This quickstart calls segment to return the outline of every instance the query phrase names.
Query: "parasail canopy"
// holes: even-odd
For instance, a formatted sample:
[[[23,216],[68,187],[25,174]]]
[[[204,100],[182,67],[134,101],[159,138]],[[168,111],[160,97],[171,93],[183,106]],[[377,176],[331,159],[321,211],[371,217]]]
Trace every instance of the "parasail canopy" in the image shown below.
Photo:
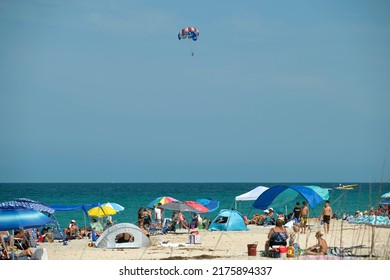
[[[188,28],[184,28],[179,32],[178,37],[179,40],[184,39],[191,39],[196,42],[200,34],[199,30],[195,27],[186,27]]]

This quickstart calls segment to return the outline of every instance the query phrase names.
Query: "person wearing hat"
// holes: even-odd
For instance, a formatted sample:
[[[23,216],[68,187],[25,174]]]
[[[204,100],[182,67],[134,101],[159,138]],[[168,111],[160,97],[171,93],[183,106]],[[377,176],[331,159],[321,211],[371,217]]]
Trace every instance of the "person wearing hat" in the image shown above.
[[[72,236],[78,237],[78,233],[79,229],[77,224],[75,220],[71,220],[71,222],[68,227],[69,228],[64,229],[64,233],[69,236],[74,237]]]
[[[317,231],[315,235],[316,239],[317,237],[318,243],[315,245],[311,246],[308,248],[307,248],[305,253],[309,255],[325,255],[327,254],[328,246],[326,241],[322,238],[323,234],[319,231]]]

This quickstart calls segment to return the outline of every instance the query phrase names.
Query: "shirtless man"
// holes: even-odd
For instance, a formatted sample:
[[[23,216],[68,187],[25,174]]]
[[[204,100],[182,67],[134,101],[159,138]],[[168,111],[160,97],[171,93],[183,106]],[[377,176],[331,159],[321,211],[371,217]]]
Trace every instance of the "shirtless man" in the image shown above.
[[[321,219],[323,221],[324,225],[324,230],[325,234],[329,233],[330,220],[332,216],[333,215],[331,205],[330,207],[330,203],[328,200],[325,202],[325,206],[323,208]]]
[[[306,249],[306,254],[313,255],[325,255],[327,254],[328,246],[326,241],[322,238],[323,234],[319,231],[315,235],[318,241],[318,243],[317,244],[310,247]]]
[[[299,219],[300,219],[300,229],[301,227],[300,233],[306,233],[307,224],[309,215],[309,208],[307,206],[305,201],[303,201]]]

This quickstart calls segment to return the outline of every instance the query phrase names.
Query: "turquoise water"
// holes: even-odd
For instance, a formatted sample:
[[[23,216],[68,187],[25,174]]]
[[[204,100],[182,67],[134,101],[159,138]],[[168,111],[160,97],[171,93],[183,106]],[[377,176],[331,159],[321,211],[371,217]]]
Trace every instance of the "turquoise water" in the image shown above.
[[[220,201],[220,209],[233,208],[235,197],[248,191],[260,185],[268,187],[279,185],[292,185],[298,183],[20,183],[14,184],[0,183],[0,202],[11,200],[22,197],[40,201],[47,204],[74,205],[98,202],[103,203],[110,201],[123,205],[125,210],[114,216],[113,220],[117,222],[129,222],[136,223],[138,209],[146,205],[155,198],[161,196],[170,196],[180,200],[194,200],[204,197],[211,198]],[[372,206],[376,208],[380,199],[380,195],[390,191],[390,183],[359,183],[359,187],[355,190],[344,191],[333,189],[339,184],[331,183],[305,183],[304,185],[315,185],[330,189],[330,201],[334,211],[353,213],[357,210],[367,210]],[[71,219],[76,219],[80,225],[84,225],[85,217],[81,210],[73,211],[56,211],[56,216],[62,227],[66,226]],[[254,213],[262,211],[251,209],[252,202],[242,202],[237,206],[243,215],[253,216]],[[320,216],[322,204],[311,210],[311,216]],[[288,212],[291,212],[297,199],[302,202],[302,197],[292,199],[287,208]],[[209,218],[215,217],[218,211],[204,215]]]

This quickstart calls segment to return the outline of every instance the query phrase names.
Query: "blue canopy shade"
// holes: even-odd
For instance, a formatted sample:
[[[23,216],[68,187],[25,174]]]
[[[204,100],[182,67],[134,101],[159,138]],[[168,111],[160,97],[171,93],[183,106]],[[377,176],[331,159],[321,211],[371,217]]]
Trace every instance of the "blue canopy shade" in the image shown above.
[[[306,186],[295,185],[291,186],[279,186],[273,187],[267,190],[260,195],[254,203],[252,207],[258,209],[266,210],[279,195],[283,195],[284,193],[288,194],[289,191],[293,191],[298,193],[304,197],[311,207],[315,207],[315,206],[329,198],[329,192],[327,189],[316,186]]]
[[[40,212],[34,210],[28,209],[16,209],[14,210],[0,210],[0,230],[9,230],[24,229],[38,227],[51,223],[53,220]]]

